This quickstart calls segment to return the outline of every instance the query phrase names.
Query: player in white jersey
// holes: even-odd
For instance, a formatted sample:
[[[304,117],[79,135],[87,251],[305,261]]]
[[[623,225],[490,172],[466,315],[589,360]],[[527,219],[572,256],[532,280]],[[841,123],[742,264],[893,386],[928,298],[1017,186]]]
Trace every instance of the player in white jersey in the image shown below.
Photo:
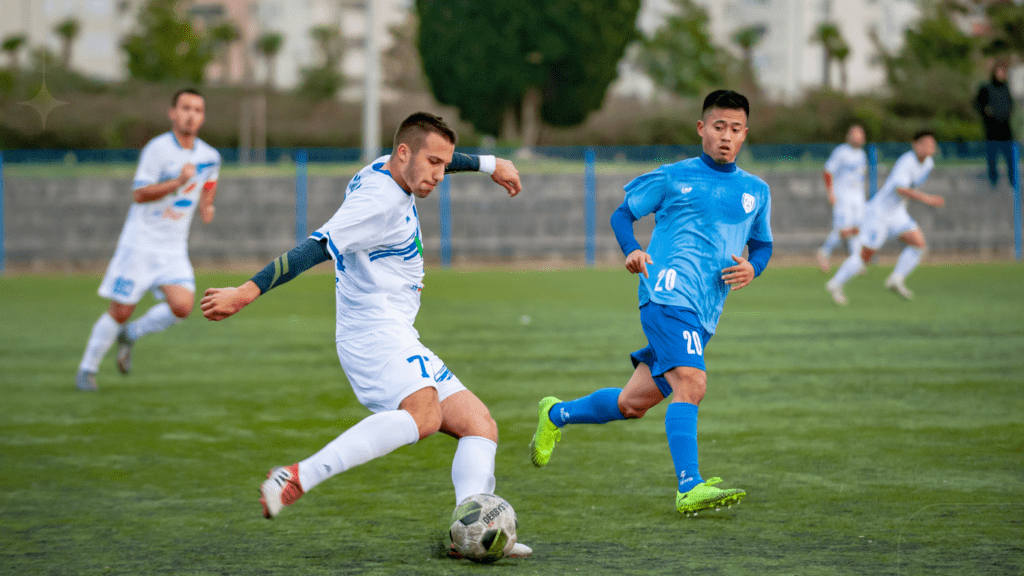
[[[914,295],[904,284],[905,279],[920,261],[926,249],[925,237],[907,210],[907,200],[912,199],[933,207],[944,206],[944,198],[938,195],[925,193],[917,189],[925,182],[934,165],[932,157],[936,151],[937,144],[933,134],[927,130],[915,134],[912,143],[912,150],[905,153],[897,160],[884,185],[866,205],[865,215],[857,241],[861,245],[860,254],[851,254],[842,264],[835,275],[826,285],[826,289],[837,304],[844,305],[848,302],[842,288],[850,279],[864,269],[876,252],[891,238],[898,238],[906,245],[899,257],[893,271],[885,282],[885,287],[907,299],[911,299]]]
[[[263,513],[269,520],[315,486],[330,477],[440,431],[459,440],[451,470],[457,503],[478,493],[494,493],[494,465],[497,443],[497,426],[483,402],[468,390],[433,352],[421,344],[414,325],[424,278],[422,244],[415,198],[425,198],[443,178],[446,171],[485,170],[514,197],[522,188],[512,162],[487,156],[478,159],[453,153],[457,136],[439,117],[419,112],[404,120],[396,133],[393,153],[363,168],[349,183],[344,201],[333,217],[306,240],[237,288],[208,288],[200,305],[206,318],[219,321],[236,313],[266,291],[285,282],[318,263],[332,260],[336,275],[336,347],[342,367],[359,401],[373,412],[309,458],[295,464],[272,469],[261,487]],[[528,556],[531,549],[517,543],[513,556]]]
[[[116,339],[120,344],[116,360],[119,370],[126,375],[130,371],[132,345],[143,336],[166,329],[187,317],[193,308],[195,287],[194,272],[188,256],[187,241],[192,218],[197,209],[204,224],[214,219],[214,202],[221,158],[216,150],[198,138],[197,134],[205,119],[205,104],[203,96],[195,90],[185,89],[174,94],[168,114],[172,125],[171,131],[154,138],[143,148],[133,183],[133,200],[114,255],[98,290],[99,295],[111,301],[110,307],[94,325],[76,377],[76,387],[83,391],[97,390],[96,375],[101,361]],[[160,301],[134,322],[126,324],[145,292],[151,292]]]
[[[817,261],[822,271],[827,272],[830,268],[829,258],[833,250],[843,241],[848,241],[850,255],[857,253],[856,238],[863,215],[865,203],[865,175],[867,168],[867,156],[863,148],[866,141],[865,131],[862,126],[855,124],[848,129],[845,143],[835,148],[825,163],[823,176],[829,201],[833,208],[833,217],[832,230],[817,253]]]

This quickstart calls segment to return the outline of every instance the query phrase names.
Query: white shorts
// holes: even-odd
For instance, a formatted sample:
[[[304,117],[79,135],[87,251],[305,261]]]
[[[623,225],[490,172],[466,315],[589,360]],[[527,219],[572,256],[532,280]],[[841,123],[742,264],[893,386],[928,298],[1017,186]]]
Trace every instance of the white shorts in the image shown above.
[[[420,343],[414,334],[397,329],[386,329],[336,343],[339,359],[352,388],[361,404],[374,413],[398,409],[401,402],[412,393],[427,387],[435,387],[440,401],[466,388],[435,354]]]
[[[890,239],[917,228],[917,224],[903,206],[886,212],[878,213],[875,209],[869,208],[865,211],[865,216],[861,226],[858,238],[861,246],[877,251]]]
[[[194,271],[187,255],[170,255],[150,252],[119,246],[110,263],[98,291],[99,295],[122,304],[137,304],[148,290],[160,301],[166,297],[158,287],[168,285],[179,285],[195,293],[195,282]]]
[[[833,222],[832,226],[834,230],[841,230],[860,226],[864,218],[865,204],[863,201],[859,201],[839,200],[833,207]]]

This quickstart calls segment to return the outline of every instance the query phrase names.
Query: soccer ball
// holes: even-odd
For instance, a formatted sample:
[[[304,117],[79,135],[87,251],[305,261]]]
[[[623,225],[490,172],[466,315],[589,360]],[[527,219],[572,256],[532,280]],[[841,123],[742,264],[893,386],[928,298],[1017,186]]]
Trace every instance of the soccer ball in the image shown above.
[[[469,560],[480,563],[491,563],[501,558],[511,551],[517,540],[516,532],[518,525],[516,514],[510,504],[501,497],[491,494],[477,494],[461,501],[452,513],[450,531],[451,539],[459,553]]]

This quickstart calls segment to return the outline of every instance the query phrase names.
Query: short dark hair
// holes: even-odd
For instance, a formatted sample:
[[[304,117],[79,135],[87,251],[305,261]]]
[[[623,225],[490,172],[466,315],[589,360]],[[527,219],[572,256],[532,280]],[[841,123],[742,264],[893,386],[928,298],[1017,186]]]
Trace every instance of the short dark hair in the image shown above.
[[[436,133],[440,135],[453,145],[457,144],[457,134],[441,117],[425,112],[417,112],[406,118],[399,126],[394,137],[393,146],[395,150],[403,143],[410,147],[413,153],[417,152],[422,145],[427,134]]]
[[[934,139],[936,134],[930,130],[924,129],[926,130],[920,130],[915,132],[912,138],[912,142],[916,142],[922,138],[930,136]]]
[[[749,101],[745,96],[735,91],[722,89],[714,91],[707,95],[704,101],[702,111],[702,115],[706,115],[709,109],[713,108],[741,110],[749,117]]]
[[[205,99],[204,95],[194,88],[183,88],[174,93],[172,97],[172,107],[176,107],[179,97],[184,94],[190,94],[198,96]]]

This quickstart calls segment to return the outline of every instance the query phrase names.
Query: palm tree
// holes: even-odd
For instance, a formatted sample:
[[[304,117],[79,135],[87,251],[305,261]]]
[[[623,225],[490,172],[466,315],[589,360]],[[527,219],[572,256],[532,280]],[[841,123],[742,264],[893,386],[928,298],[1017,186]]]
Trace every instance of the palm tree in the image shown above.
[[[844,39],[838,26],[831,22],[821,22],[811,37],[811,41],[821,44],[823,48],[824,63],[823,78],[823,86],[829,89],[831,82],[831,67],[834,60],[844,61],[849,54],[849,46]],[[845,67],[840,73],[845,77]],[[845,90],[845,78],[843,80]]]
[[[72,46],[75,39],[79,36],[81,29],[80,21],[73,17],[69,17],[55,26],[54,31],[60,36],[62,44],[62,56],[61,61],[64,68],[69,70],[72,54]]]
[[[310,29],[309,34],[317,44],[324,59],[323,68],[333,68],[336,63],[340,60],[340,31],[335,27],[327,25],[321,25]]]
[[[220,77],[220,81],[224,84],[229,77],[230,61],[230,45],[241,37],[237,28],[229,22],[224,22],[210,29],[210,39],[214,44],[214,50],[219,53],[222,69]]]
[[[267,74],[266,83],[267,87],[272,87],[274,81],[276,69],[276,58],[282,48],[284,40],[284,36],[276,32],[268,32],[261,35],[256,42],[256,50],[263,56],[266,61],[266,66]]]
[[[4,37],[0,44],[0,48],[7,53],[11,63],[12,70],[17,71],[19,67],[18,55],[21,49],[27,41],[27,37],[22,34],[15,34]]]
[[[745,77],[744,88],[746,91],[752,93],[756,91],[756,82],[755,71],[753,61],[753,50],[762,40],[766,32],[765,26],[761,25],[752,25],[740,29],[734,32],[732,36],[732,41],[740,47],[742,53],[743,67],[743,76]]]

